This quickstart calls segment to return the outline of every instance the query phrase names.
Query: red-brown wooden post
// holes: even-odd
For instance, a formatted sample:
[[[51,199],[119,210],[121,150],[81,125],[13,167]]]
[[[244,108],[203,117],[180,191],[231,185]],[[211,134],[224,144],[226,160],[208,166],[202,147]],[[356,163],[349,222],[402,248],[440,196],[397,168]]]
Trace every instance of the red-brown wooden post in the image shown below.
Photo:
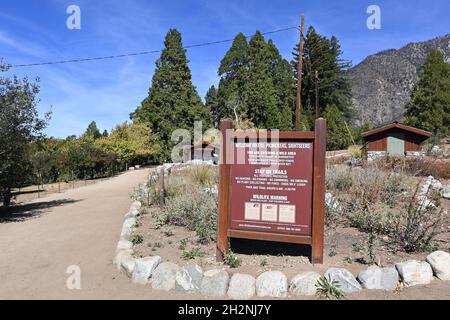
[[[228,151],[227,130],[233,129],[233,123],[231,119],[225,119],[221,121],[220,129],[221,133],[220,160],[219,165],[219,184],[218,188],[219,196],[218,212],[217,233],[217,244],[216,257],[217,261],[222,261],[224,254],[228,251],[229,245],[228,233],[229,225],[229,189],[231,165],[228,160]]]
[[[312,245],[312,255],[311,259],[313,264],[323,264],[324,236],[325,193],[325,169],[327,134],[326,136],[327,126],[326,119],[320,118],[315,121],[314,159],[313,191],[313,214],[311,247]]]

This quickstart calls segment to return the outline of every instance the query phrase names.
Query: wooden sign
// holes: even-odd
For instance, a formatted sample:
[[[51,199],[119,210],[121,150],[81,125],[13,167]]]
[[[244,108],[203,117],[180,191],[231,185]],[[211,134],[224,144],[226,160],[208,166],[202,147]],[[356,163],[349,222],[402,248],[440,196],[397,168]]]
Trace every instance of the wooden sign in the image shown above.
[[[221,122],[221,148],[219,194],[219,207],[217,249],[217,256],[220,260],[229,247],[229,238],[241,238],[311,245],[311,259],[312,263],[323,263],[324,204],[325,182],[326,120],[316,119],[315,132],[237,132],[232,129],[232,120],[226,119]]]

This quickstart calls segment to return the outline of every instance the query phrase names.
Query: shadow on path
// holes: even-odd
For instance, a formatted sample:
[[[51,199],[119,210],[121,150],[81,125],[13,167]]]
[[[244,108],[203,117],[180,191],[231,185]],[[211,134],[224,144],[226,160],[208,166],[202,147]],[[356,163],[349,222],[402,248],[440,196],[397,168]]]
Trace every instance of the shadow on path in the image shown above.
[[[265,241],[254,240],[233,238],[229,240],[233,251],[233,252],[237,253],[250,255],[255,254],[260,255],[283,256],[305,256],[309,258],[311,254],[311,250],[310,246],[295,244]]]
[[[64,199],[59,200],[46,201],[31,203],[20,205],[14,205],[10,207],[0,207],[0,223],[8,223],[21,222],[29,219],[36,218],[40,216],[49,208],[61,206],[78,202],[80,200]]]

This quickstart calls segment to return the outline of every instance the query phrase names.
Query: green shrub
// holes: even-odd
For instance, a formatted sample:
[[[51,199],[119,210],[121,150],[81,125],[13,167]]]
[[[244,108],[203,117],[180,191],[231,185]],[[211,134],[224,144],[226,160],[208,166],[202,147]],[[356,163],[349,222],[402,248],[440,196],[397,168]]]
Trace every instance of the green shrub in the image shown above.
[[[199,243],[206,244],[215,239],[216,233],[217,201],[217,196],[201,190],[197,189],[196,190],[192,189],[189,193],[181,194],[167,200],[165,210],[157,214],[158,223],[163,225],[168,224],[187,227],[190,230],[196,232]]]
[[[340,287],[339,283],[335,280],[331,282],[325,277],[323,276],[317,281],[316,286],[316,293],[319,298],[332,299],[337,300],[341,300],[345,298],[345,294],[340,288]]]
[[[143,242],[143,236],[138,234],[136,234],[132,236],[130,241],[135,245],[139,244]]]
[[[205,254],[201,249],[197,247],[198,248],[194,248],[189,251],[184,251],[182,255],[182,258],[185,260],[192,260],[196,258],[197,257],[203,257]]]
[[[224,254],[224,263],[231,267],[232,268],[238,268],[241,264],[241,260],[230,250]]]
[[[260,263],[260,266],[264,268],[265,267],[267,267],[269,263],[268,263],[267,259],[263,259]]]

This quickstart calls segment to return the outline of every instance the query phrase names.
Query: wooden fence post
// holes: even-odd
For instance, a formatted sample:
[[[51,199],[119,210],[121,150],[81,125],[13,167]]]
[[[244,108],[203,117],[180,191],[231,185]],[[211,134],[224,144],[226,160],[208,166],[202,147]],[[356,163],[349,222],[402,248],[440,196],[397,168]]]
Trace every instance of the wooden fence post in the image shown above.
[[[218,188],[219,196],[218,212],[217,231],[217,244],[216,257],[217,261],[222,261],[224,254],[228,251],[229,245],[228,235],[229,223],[229,193],[230,173],[231,165],[228,160],[228,151],[227,130],[231,130],[233,126],[233,123],[231,119],[223,119],[220,126],[221,136],[220,156],[219,165],[219,184]]]
[[[326,152],[327,124],[325,119],[320,118],[315,121],[314,159],[313,194],[313,210],[312,233],[312,239],[311,243],[312,247],[312,253],[311,262],[314,264],[323,264],[324,236],[324,211],[325,201],[324,197],[325,193],[325,172]]]
[[[160,209],[163,210],[165,206],[165,186],[164,177],[165,173],[164,171],[164,167],[162,167],[159,173],[160,192]]]

